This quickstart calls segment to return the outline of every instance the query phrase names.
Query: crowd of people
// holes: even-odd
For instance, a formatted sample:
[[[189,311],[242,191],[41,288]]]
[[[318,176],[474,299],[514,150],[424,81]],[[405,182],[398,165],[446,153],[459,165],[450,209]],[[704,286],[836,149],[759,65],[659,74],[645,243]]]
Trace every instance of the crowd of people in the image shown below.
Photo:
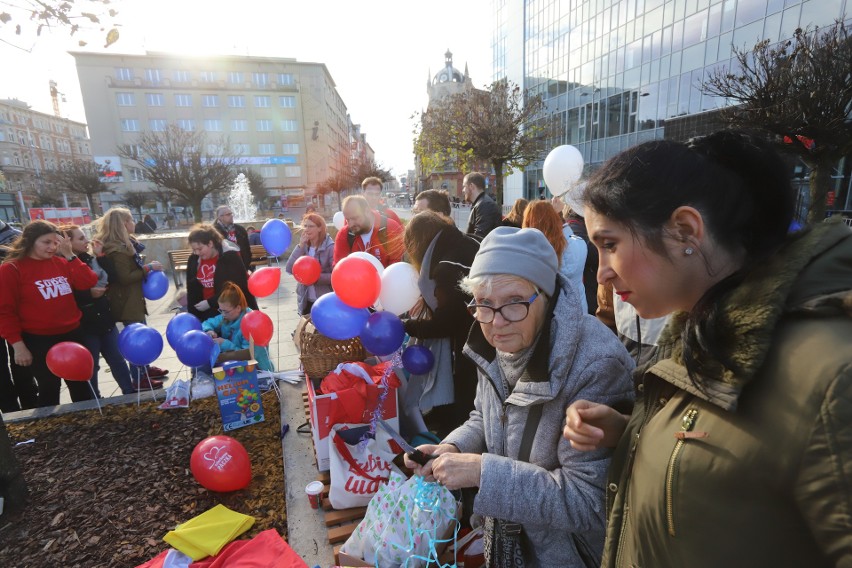
[[[430,348],[436,358],[431,372],[409,376],[400,402],[412,435],[431,435],[433,441],[417,447],[432,458],[425,464],[404,460],[415,473],[464,494],[472,519],[481,519],[488,566],[849,566],[852,561],[852,440],[848,434],[852,411],[852,230],[838,222],[791,230],[795,197],[782,161],[764,141],[728,130],[688,142],[652,141],[630,148],[603,164],[569,200],[517,200],[506,217],[487,191],[485,174],[466,174],[460,192],[472,208],[466,229],[455,226],[449,193],[431,188],[417,195],[407,223],[380,204],[381,180],[369,178],[342,203],[344,225],[333,239],[321,214],[306,213],[285,269],[291,273],[297,259],[310,255],[321,265],[318,281],[297,287],[298,313],[307,315],[318,298],[330,291],[334,264],[354,252],[372,254],[385,267],[405,259],[419,274],[420,301],[401,317],[410,340]],[[45,352],[58,341],[77,340],[106,358],[116,374],[116,325],[145,321],[140,284],[160,263],[143,263],[130,212],[113,208],[101,220],[91,244],[78,228],[33,221],[12,241],[0,270],[0,334],[6,340],[13,374],[27,368],[39,387],[21,385],[19,403],[57,404],[60,380],[43,363]],[[258,305],[248,289],[245,256],[251,237],[223,206],[212,225],[196,225],[188,235],[192,251],[187,272],[187,306],[228,357],[244,357],[248,344],[239,332],[239,320]],[[139,372],[116,375],[123,391],[138,388]],[[75,387],[74,401],[92,395]]]

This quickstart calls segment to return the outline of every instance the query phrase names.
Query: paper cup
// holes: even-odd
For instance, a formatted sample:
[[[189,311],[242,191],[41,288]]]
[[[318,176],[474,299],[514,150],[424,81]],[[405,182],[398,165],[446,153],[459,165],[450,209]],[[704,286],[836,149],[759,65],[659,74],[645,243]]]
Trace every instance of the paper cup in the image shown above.
[[[309,500],[310,504],[313,509],[317,509],[320,507],[320,503],[324,485],[319,481],[312,481],[307,485],[305,490]]]

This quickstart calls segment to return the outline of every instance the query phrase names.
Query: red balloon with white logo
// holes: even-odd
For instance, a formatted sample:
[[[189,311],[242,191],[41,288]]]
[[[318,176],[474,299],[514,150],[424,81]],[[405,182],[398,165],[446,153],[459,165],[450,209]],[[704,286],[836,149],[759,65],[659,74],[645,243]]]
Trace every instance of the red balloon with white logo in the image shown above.
[[[191,472],[197,481],[208,490],[219,492],[230,492],[245,488],[251,482],[251,468],[249,456],[244,446],[237,440],[229,436],[219,435],[209,437],[201,441],[194,449],[191,456],[190,465]]]

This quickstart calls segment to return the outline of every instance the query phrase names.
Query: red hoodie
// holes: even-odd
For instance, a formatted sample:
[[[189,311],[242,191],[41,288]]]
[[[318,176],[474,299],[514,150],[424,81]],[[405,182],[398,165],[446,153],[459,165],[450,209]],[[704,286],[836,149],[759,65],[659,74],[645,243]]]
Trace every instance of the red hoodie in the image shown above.
[[[26,257],[0,265],[0,335],[12,344],[21,341],[21,331],[38,335],[50,335],[66,333],[79,326],[81,313],[77,306],[72,289],[83,290],[97,285],[98,277],[86,264],[76,258],[69,262],[59,255],[47,260],[38,260]]]

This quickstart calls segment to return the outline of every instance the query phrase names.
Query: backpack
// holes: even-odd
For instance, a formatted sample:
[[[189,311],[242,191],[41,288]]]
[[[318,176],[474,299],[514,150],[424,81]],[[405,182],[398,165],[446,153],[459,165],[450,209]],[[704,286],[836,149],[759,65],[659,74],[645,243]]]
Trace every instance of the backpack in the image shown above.
[[[380,226],[378,230],[378,239],[385,253],[388,254],[387,243],[387,223],[388,217],[382,212],[380,212]],[[351,251],[357,235],[347,231],[348,248]]]

